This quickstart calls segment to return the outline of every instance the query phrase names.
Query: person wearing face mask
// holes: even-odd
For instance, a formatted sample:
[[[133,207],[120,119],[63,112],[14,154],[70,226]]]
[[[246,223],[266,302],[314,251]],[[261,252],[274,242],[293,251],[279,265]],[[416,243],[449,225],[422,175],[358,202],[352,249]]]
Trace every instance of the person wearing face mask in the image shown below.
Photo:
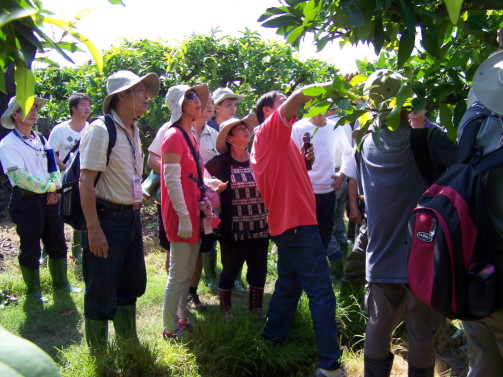
[[[146,290],[146,272],[143,248],[142,229],[140,210],[142,198],[141,183],[141,175],[143,171],[143,159],[137,118],[146,113],[149,106],[149,98],[156,96],[159,90],[159,78],[154,72],[141,77],[132,72],[121,70],[111,75],[107,82],[107,94],[103,103],[103,113],[112,119],[115,127],[116,141],[107,160],[107,150],[111,136],[103,119],[97,119],[88,126],[82,136],[80,146],[80,158],[81,170],[79,184],[82,209],[86,220],[87,230],[82,236],[83,256],[83,273],[86,286],[84,301],[85,331],[87,343],[94,355],[99,355],[102,350],[106,348],[108,329],[108,320],[113,320],[115,331],[118,338],[138,342],[136,331],[136,301]]]
[[[197,86],[177,85],[170,87],[166,96],[167,104],[171,113],[170,124],[163,139],[161,149],[161,164],[163,171],[163,176],[161,180],[161,208],[164,227],[171,246],[169,255],[170,263],[167,283],[164,296],[163,315],[163,330],[162,334],[165,339],[181,337],[185,331],[190,331],[191,327],[186,315],[187,309],[187,296],[189,292],[189,285],[194,272],[202,235],[200,230],[202,225],[201,216],[202,211],[209,215],[212,206],[204,200],[205,192],[203,177],[204,165],[200,157],[197,141],[192,134],[192,128],[206,106],[209,94],[207,84]]]

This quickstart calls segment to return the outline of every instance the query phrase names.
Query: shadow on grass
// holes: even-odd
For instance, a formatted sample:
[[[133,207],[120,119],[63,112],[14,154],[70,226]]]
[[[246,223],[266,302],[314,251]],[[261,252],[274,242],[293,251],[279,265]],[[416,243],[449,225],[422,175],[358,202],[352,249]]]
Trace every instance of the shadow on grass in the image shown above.
[[[59,349],[66,348],[73,344],[80,342],[83,335],[78,329],[78,325],[81,317],[69,292],[63,290],[59,290],[53,293],[53,299],[48,303],[42,304],[29,297],[26,298],[23,304],[23,310],[25,314],[25,319],[19,329],[19,335],[35,343],[47,352],[51,357],[56,358]]]

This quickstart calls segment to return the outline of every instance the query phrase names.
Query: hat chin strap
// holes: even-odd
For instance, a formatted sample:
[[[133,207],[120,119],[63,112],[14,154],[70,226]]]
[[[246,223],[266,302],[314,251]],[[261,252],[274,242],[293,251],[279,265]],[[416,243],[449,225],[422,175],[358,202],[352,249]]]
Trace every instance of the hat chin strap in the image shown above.
[[[132,89],[132,86],[130,89],[132,98],[133,100],[133,121],[136,121],[137,119],[135,111],[135,106],[134,93]]]

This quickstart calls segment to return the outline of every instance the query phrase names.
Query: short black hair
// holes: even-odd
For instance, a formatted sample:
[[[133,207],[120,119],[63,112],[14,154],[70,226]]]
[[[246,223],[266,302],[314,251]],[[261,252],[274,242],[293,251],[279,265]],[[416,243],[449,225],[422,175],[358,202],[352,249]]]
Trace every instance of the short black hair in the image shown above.
[[[264,119],[263,109],[265,106],[272,107],[276,98],[281,92],[277,90],[273,90],[262,95],[257,101],[255,111],[256,116],[259,124],[263,123]]]
[[[75,93],[71,95],[68,100],[69,106],[70,115],[73,115],[73,111],[72,109],[73,107],[77,107],[79,104],[80,100],[87,100],[90,102],[91,102],[91,98],[87,95],[83,93]]]

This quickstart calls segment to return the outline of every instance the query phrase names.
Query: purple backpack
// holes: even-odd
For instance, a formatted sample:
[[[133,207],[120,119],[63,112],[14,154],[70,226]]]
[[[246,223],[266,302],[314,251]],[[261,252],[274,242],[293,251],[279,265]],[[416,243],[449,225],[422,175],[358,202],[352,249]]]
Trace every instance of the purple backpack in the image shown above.
[[[487,113],[476,112],[473,116],[463,118],[462,122],[467,122],[464,132],[459,142],[457,162],[453,165],[431,186],[420,197],[417,207],[412,211],[409,222],[409,241],[410,249],[408,263],[408,272],[410,288],[414,295],[429,306],[449,318],[454,319],[475,320],[488,316],[494,311],[496,299],[495,284],[495,268],[493,264],[494,252],[492,238],[492,226],[488,219],[486,206],[485,181],[486,172],[503,165],[503,149],[501,148],[481,157],[474,147],[476,136],[483,122],[493,121]]]

